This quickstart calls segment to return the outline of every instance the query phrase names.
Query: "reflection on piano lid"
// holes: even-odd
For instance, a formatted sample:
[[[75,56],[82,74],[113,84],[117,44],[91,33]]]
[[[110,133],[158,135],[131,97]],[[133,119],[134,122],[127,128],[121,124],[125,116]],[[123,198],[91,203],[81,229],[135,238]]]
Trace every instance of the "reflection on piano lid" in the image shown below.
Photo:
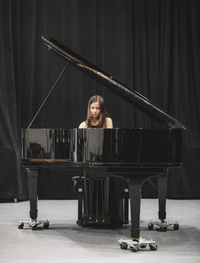
[[[130,163],[138,165],[145,164],[151,167],[151,165],[159,164],[163,167],[167,165],[175,166],[175,164],[179,166],[182,161],[182,133],[181,129],[118,129],[120,128],[106,129],[101,128],[93,129],[94,128],[86,129],[79,129],[75,128],[71,130],[70,137],[70,152],[71,160],[75,162],[80,162],[117,163],[121,164],[126,163]]]
[[[48,160],[63,160],[68,161],[69,159],[69,143],[70,135],[69,137],[70,130],[66,129],[51,129],[53,128],[45,129],[41,129],[31,128],[29,129],[22,129],[22,158],[25,159],[33,159],[38,161],[43,160],[47,161]]]
[[[156,164],[163,167],[167,166],[170,167],[179,166],[182,160],[182,133],[181,129],[121,129],[117,128],[109,129],[98,128],[80,129],[39,129],[31,128],[31,129],[22,129],[22,158],[34,162],[52,162],[55,160],[62,160],[66,162],[73,161],[71,162],[94,163],[113,163],[117,164],[130,163],[141,166],[142,165],[147,165],[151,167]]]
[[[124,96],[130,101],[134,102],[141,109],[152,116],[166,123],[168,127],[186,129],[183,124],[156,105],[139,93],[135,91],[130,89],[116,80],[111,76],[99,69],[95,66],[82,57],[63,45],[53,38],[50,38],[49,40],[42,36],[42,40],[45,42],[45,46],[47,46],[50,51],[52,51],[63,58],[68,61],[82,71],[87,74],[91,77],[101,82],[105,85],[112,89],[114,92],[119,93]]]

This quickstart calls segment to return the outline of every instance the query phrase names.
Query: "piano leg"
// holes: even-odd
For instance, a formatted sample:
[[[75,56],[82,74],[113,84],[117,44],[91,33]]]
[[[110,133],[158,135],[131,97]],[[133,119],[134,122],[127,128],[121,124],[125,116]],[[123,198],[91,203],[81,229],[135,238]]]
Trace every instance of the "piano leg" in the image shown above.
[[[159,207],[158,216],[161,221],[164,221],[166,218],[166,205],[167,189],[167,181],[168,169],[167,171],[159,176],[158,177],[157,181],[158,187],[158,197]]]
[[[33,220],[37,221],[38,212],[37,205],[37,194],[38,176],[38,168],[26,168],[27,173],[28,177],[28,186],[29,192],[30,210],[30,219]]]
[[[29,199],[30,205],[30,219],[29,221],[25,220],[21,220],[18,224],[18,229],[22,229],[24,226],[24,224],[27,224],[32,230],[36,230],[38,227],[38,225],[43,224],[43,226],[45,229],[49,228],[49,221],[47,220],[38,221],[37,219],[38,215],[37,202],[37,194],[38,176],[38,168],[32,168],[26,167],[26,170],[28,178]]]
[[[167,231],[167,229],[169,226],[173,226],[174,231],[179,229],[179,225],[177,222],[171,223],[165,221],[166,217],[166,207],[167,189],[168,169],[167,168],[166,172],[165,172],[158,177],[158,191],[159,209],[158,214],[160,221],[160,230],[163,231]]]
[[[134,176],[126,176],[128,180],[127,180],[129,188],[130,203],[131,213],[131,239],[129,240],[125,240],[121,238],[119,241],[119,246],[120,244],[121,249],[129,249],[133,252],[137,252],[139,250],[145,250],[148,248],[151,250],[157,250],[157,246],[154,240],[147,240],[140,237],[140,216],[141,196],[141,190],[142,184],[146,176],[140,175],[138,176],[134,174]]]
[[[132,240],[134,240],[138,241],[140,236],[140,214],[141,196],[141,182],[140,181],[136,182],[135,181],[130,179],[129,184],[129,193],[130,199],[131,217],[131,236]]]
[[[154,226],[155,224],[158,228],[158,230],[165,232],[168,228],[169,226],[173,226],[174,231],[179,229],[179,225],[177,222],[171,223],[167,222],[166,219],[166,207],[167,189],[168,170],[168,169],[162,173],[157,177],[158,193],[158,204],[159,206],[158,217],[160,221],[156,222],[150,222],[148,225],[148,229],[151,230],[155,227]]]
[[[148,225],[148,229],[151,230],[154,228],[154,225],[158,226],[159,230],[165,232],[163,231],[167,231],[167,227],[168,225],[166,221],[165,222],[166,216],[166,206],[167,188],[167,182],[168,170],[166,170],[166,171],[160,174],[157,178],[158,196],[158,204],[159,206],[158,217],[160,221],[158,222],[150,222]]]

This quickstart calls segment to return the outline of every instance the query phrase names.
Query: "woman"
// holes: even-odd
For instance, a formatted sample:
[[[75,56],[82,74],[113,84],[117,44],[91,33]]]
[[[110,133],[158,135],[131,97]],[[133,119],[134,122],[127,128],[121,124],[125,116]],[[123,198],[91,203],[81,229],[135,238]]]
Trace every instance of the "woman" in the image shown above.
[[[104,100],[101,96],[97,95],[90,97],[88,104],[87,115],[87,116],[86,120],[80,124],[79,128],[113,128],[113,126],[112,119],[107,116],[106,108],[105,107]]]
[[[113,178],[109,178],[103,174],[99,175],[97,174],[96,176],[89,179],[88,178],[85,191],[87,198],[88,202],[85,201],[84,204],[88,208],[84,210],[88,212],[84,216],[84,221],[86,225],[90,225],[95,226],[95,225],[110,226],[121,226],[123,223],[123,219],[121,218],[122,210],[122,195],[119,189],[119,179]],[[96,95],[90,98],[88,103],[87,116],[86,120],[80,124],[79,128],[113,128],[112,119],[108,117],[105,106],[103,97]],[[92,135],[99,134],[98,142],[105,137],[100,136],[103,131],[97,133],[94,131],[90,131],[90,141]],[[95,135],[95,139],[97,138]],[[102,143],[103,146],[103,140]],[[106,207],[109,206],[109,208]]]

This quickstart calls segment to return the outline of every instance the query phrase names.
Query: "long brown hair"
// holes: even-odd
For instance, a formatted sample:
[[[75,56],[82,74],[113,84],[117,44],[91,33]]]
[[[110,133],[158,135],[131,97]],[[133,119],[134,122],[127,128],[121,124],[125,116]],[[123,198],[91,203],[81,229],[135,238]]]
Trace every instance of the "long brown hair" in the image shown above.
[[[104,100],[101,96],[97,95],[94,95],[89,99],[87,112],[87,116],[86,120],[87,128],[93,127],[92,126],[92,115],[90,109],[90,105],[95,102],[98,102],[100,107],[100,113],[98,119],[98,125],[95,127],[102,128],[106,128],[106,121],[107,113],[105,105]]]

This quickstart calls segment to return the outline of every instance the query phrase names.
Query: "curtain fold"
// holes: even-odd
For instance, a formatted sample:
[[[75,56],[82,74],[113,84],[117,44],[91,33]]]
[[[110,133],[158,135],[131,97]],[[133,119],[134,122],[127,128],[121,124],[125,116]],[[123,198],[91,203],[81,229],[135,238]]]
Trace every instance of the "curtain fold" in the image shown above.
[[[17,198],[19,193],[20,169],[19,149],[18,132],[18,122],[17,103],[15,79],[14,53],[12,43],[12,5],[11,1],[2,1],[0,8],[1,15],[0,13],[1,20],[0,27],[1,36],[0,43],[0,51],[1,55],[0,64],[1,71],[0,72],[1,85],[0,108],[0,165],[1,169],[0,184],[0,199],[8,199]]]

